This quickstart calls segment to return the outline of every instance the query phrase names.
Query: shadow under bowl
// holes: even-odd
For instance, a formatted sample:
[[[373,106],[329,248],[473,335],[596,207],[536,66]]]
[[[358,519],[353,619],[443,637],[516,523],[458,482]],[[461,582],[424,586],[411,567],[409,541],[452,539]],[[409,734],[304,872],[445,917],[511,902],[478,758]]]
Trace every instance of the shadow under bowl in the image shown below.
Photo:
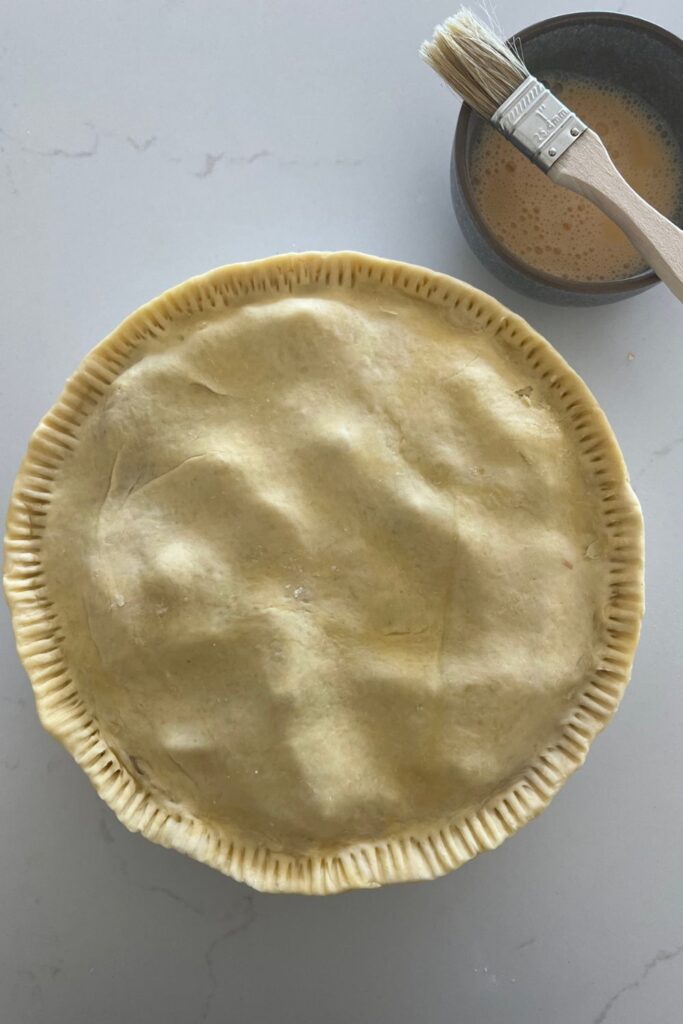
[[[565,73],[601,80],[635,94],[662,117],[683,155],[683,40],[654,24],[628,15],[586,12],[561,16],[538,22],[516,34],[514,38],[521,46],[524,61],[532,74]],[[650,268],[631,276],[603,281],[575,281],[546,273],[527,264],[507,248],[486,223],[475,199],[470,174],[471,158],[486,122],[464,103],[456,127],[451,163],[451,193],[458,222],[471,248],[485,266],[508,286],[540,300],[563,305],[593,305],[616,301],[640,293],[660,280]],[[673,220],[683,228],[683,209],[680,205]]]

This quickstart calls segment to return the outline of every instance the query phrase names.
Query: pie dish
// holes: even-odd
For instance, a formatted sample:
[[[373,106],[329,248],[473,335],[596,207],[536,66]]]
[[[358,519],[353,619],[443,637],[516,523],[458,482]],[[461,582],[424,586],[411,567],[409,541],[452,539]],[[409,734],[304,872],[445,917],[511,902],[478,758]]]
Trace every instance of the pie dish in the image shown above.
[[[186,282],[138,310],[87,356],[33,436],[16,482],[8,519],[5,581],[21,657],[31,678],[42,724],[66,746],[124,825],[265,891],[324,893],[438,876],[498,844],[544,808],[615,711],[629,677],[642,614],[642,520],[616,441],[594,397],[548,342],[492,298],[452,278],[409,265],[351,253],[308,253],[225,267]]]

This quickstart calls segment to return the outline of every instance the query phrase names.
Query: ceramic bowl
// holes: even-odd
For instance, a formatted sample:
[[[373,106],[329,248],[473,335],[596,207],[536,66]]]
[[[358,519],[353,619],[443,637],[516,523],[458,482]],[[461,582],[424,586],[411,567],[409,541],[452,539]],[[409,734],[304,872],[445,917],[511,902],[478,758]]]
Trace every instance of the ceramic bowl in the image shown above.
[[[683,154],[683,40],[654,24],[626,15],[606,13],[578,13],[548,19],[533,25],[516,34],[515,39],[521,43],[523,58],[530,71],[541,78],[553,72],[561,72],[601,79],[635,93],[665,119]],[[508,250],[485,223],[475,200],[470,175],[470,160],[485,122],[464,103],[456,126],[451,165],[451,189],[455,212],[466,239],[477,256],[503,282],[522,292],[544,301],[572,305],[591,305],[614,301],[639,293],[659,282],[657,276],[649,269],[628,277],[601,282],[573,281],[553,276],[530,266]],[[683,199],[674,219],[683,227]]]

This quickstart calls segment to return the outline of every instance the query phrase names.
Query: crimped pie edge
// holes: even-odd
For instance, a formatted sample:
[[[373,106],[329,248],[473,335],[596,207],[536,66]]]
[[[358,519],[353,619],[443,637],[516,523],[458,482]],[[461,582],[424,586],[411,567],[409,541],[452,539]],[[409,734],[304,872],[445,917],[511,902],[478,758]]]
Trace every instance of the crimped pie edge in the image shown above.
[[[455,279],[420,267],[351,252],[291,254],[221,267],[180,284],[138,309],[87,355],[33,435],[13,488],[7,522],[4,581],[20,656],[31,680],[41,722],[68,750],[89,776],[96,790],[128,829],[186,854],[262,891],[326,894],[396,882],[433,878],[454,869],[484,850],[491,850],[542,811],[569,775],[583,763],[592,740],[614,715],[629,679],[643,612],[643,527],[639,504],[629,485],[626,467],[608,422],[588,388],[544,338],[490,296]],[[588,679],[577,703],[565,720],[558,741],[542,752],[510,786],[490,798],[476,813],[374,843],[360,843],[326,854],[292,856],[236,840],[189,814],[168,813],[130,772],[101,736],[75,686],[62,652],[59,613],[50,600],[40,552],[52,485],[63,460],[78,442],[78,427],[145,341],[158,337],[175,316],[262,299],[269,294],[290,294],[307,285],[349,286],[377,282],[466,316],[523,357],[531,379],[538,381],[575,430],[579,451],[600,492],[609,550],[610,597],[599,667]]]

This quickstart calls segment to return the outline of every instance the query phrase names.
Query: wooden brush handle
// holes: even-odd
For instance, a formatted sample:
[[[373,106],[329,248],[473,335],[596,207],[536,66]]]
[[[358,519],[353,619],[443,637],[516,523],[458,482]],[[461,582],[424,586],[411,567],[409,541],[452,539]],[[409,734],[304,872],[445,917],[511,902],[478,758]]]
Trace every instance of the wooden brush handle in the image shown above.
[[[683,231],[647,203],[624,179],[614,165],[602,141],[591,129],[587,129],[549,169],[548,175],[552,180],[589,199],[619,226],[649,265],[679,300],[683,303]]]

